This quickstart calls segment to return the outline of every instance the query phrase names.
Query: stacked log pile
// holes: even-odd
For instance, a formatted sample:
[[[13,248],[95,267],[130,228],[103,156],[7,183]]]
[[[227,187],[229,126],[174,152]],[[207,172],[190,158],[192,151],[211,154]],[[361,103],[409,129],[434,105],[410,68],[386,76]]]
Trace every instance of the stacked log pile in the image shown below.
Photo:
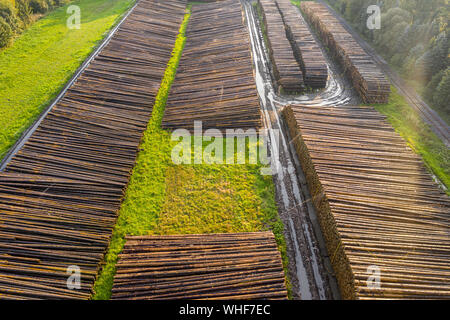
[[[288,37],[291,43],[295,56],[301,67],[305,84],[313,88],[325,88],[328,77],[328,69],[326,61],[319,46],[317,44],[298,8],[292,4],[290,0],[275,0],[282,16],[287,32]]]
[[[185,12],[186,0],[141,0],[103,49],[45,118],[37,129],[0,176],[0,299],[88,299],[114,226],[124,191],[134,164],[140,141],[152,111],[152,106],[169,59]],[[75,282],[67,281],[69,277],[77,271],[81,272],[80,289]]]
[[[163,128],[170,129],[182,128],[192,131],[194,127],[194,121],[202,121],[203,130],[215,128],[219,130],[241,128],[261,128],[261,114],[256,86],[253,74],[252,59],[248,32],[244,24],[241,5],[239,0],[227,0],[218,2],[193,6],[188,28],[186,32],[186,44],[179,65],[177,73],[169,95],[162,124]]]
[[[301,2],[301,7],[307,19],[317,30],[324,43],[334,55],[352,81],[355,88],[365,103],[387,103],[390,92],[390,83],[377,65],[373,60],[345,29],[342,25],[332,14],[325,5],[309,1]]]
[[[159,236],[128,237],[118,263],[112,291],[112,299],[148,300],[201,299],[287,299],[287,294],[281,258],[272,232],[261,232],[259,233]]]
[[[285,26],[282,17],[274,0],[259,0],[259,4],[263,15],[263,21],[265,28],[267,37],[269,53],[273,68],[274,75],[278,85],[282,92],[289,93],[297,93],[302,91],[304,86],[303,75],[299,64],[294,55],[293,50],[287,36]]]
[[[384,117],[371,107],[340,106],[335,108],[293,105],[283,111],[296,150],[304,170],[325,238],[327,246],[343,297],[347,299],[450,299],[450,200],[433,179],[422,162],[421,158],[408,148],[403,140],[388,124]]]

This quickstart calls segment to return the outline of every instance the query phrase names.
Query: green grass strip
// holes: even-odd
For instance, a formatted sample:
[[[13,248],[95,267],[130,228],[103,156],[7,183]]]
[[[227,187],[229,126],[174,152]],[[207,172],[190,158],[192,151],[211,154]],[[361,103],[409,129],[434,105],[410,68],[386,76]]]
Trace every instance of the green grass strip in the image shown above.
[[[4,157],[7,152],[23,133],[58,94],[79,67],[86,59],[106,34],[119,20],[122,15],[134,4],[134,0],[78,0],[55,10],[36,22],[17,39],[12,46],[0,51],[0,160]],[[81,13],[81,29],[68,29],[66,23],[69,16],[66,12],[68,5],[76,5],[80,7]]]

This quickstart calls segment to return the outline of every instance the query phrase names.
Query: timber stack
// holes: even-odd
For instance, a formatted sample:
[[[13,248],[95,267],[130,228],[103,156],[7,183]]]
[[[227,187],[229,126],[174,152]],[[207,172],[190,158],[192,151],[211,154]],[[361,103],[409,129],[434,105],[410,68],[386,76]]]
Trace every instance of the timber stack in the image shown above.
[[[194,132],[195,121],[202,121],[202,130],[215,129],[221,130],[230,129],[257,129],[261,127],[261,114],[258,95],[254,77],[249,34],[244,24],[241,4],[239,0],[224,0],[224,1],[192,6],[192,12],[186,34],[186,44],[181,58],[176,76],[169,95],[162,124],[164,129],[186,129]]]
[[[257,232],[255,233],[153,236],[127,237],[126,243],[117,263],[117,269],[112,290],[112,299],[143,300],[204,299],[287,299],[287,293],[281,256],[272,232]]]
[[[337,19],[328,9],[325,5],[310,1],[301,2],[301,9],[305,14],[306,18],[316,29],[324,43],[330,50],[344,69],[351,80],[355,88],[365,103],[387,103],[389,98],[390,90],[390,84],[386,77],[378,66]]]
[[[448,214],[450,210],[450,199],[434,180],[418,155],[412,151],[388,123],[385,118],[372,107],[358,106],[320,107],[314,106],[292,105],[283,110],[296,151],[302,165],[317,213],[341,292],[344,299],[450,299],[450,220]]]
[[[313,36],[298,8],[292,4],[290,0],[276,0],[279,9],[283,19],[287,32],[288,37],[291,43],[295,56],[301,67],[303,74],[305,84],[312,88],[325,88],[328,77],[328,69],[326,61],[321,50]]]
[[[285,26],[282,17],[274,0],[259,0],[260,9],[263,16],[263,21],[265,30],[267,37],[269,55],[273,66],[274,77],[277,82],[279,91],[286,93],[298,93],[302,91],[304,87],[303,75],[299,64],[294,55],[294,53],[290,43],[287,37]]]

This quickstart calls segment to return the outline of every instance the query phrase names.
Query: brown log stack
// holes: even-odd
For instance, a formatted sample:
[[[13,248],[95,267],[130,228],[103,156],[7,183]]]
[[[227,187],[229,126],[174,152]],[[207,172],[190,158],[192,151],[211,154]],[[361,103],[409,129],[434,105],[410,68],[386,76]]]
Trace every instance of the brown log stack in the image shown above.
[[[291,3],[291,0],[276,0],[279,9],[283,19],[287,32],[288,37],[290,41],[297,60],[300,64],[303,74],[305,84],[313,88],[325,88],[328,77],[328,69],[326,61],[320,48],[317,44],[312,34],[298,8]]]
[[[450,200],[433,179],[418,155],[413,152],[387,122],[385,118],[371,107],[350,106],[326,107],[291,105],[283,111],[292,140],[303,168],[324,235],[329,253],[343,298],[352,299],[450,299]],[[380,271],[380,287],[368,282],[373,274],[373,266]]]
[[[295,57],[289,40],[288,40],[284,23],[278,8],[274,0],[259,0],[259,4],[263,17],[263,21],[265,28],[267,37],[269,54],[272,64],[274,75],[280,91],[286,93],[298,93],[303,91],[304,86],[303,75],[298,62]]]

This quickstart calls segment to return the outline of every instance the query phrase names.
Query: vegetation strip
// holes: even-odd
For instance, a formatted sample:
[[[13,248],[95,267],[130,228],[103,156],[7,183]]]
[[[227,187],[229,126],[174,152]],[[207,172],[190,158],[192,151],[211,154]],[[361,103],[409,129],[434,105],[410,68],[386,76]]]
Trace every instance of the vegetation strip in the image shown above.
[[[4,265],[0,272],[0,294],[7,298],[58,298],[89,299],[99,265],[109,242],[114,225],[124,189],[135,161],[138,146],[151,114],[153,102],[165,70],[158,66],[167,64],[183,16],[186,3],[180,0],[141,0],[107,45],[85,70],[59,103],[54,107],[24,146],[0,176],[0,203],[2,224],[0,228],[0,253]],[[80,289],[71,291],[67,284],[67,272],[81,271]],[[141,23],[152,16],[151,23]]]
[[[117,22],[122,14],[133,4],[133,0],[107,0],[79,0],[72,3],[79,6],[82,12],[81,29],[68,29],[66,23],[68,16],[66,12],[67,5],[55,10],[36,22],[17,39],[12,46],[0,51],[0,159],[4,157],[7,152],[41,113],[58,94],[82,63],[89,55],[108,30]]]
[[[153,109],[153,116],[144,135],[136,165],[133,171],[105,261],[105,265],[96,283],[94,299],[110,299],[118,255],[122,250],[127,235],[154,235],[252,232],[268,230],[273,231],[283,259],[283,266],[287,266],[286,247],[283,236],[283,225],[279,218],[274,196],[275,191],[271,176],[262,176],[260,172],[262,165],[176,165],[172,162],[171,153],[177,142],[171,141],[170,133],[161,129],[161,123],[170,89],[176,73],[186,40],[185,34],[190,16],[189,12],[185,17]]]
[[[165,173],[170,162],[170,153],[173,146],[168,133],[160,129],[164,109],[168,94],[175,75],[185,42],[185,33],[190,15],[190,6],[189,4],[177,36],[170,60],[167,65],[153,108],[152,117],[144,134],[140,147],[140,151],[133,171],[110,243],[103,267],[94,287],[93,300],[106,300],[110,298],[118,255],[122,250],[127,235],[142,235],[147,233],[154,227],[159,209],[164,200],[165,184]]]
[[[114,278],[114,283],[112,299],[124,299],[128,300],[141,299],[161,300],[168,299],[286,299],[287,295],[281,258],[274,236],[271,232],[260,232],[256,233],[220,234],[193,235],[127,237],[126,242],[117,265],[117,272]]]
[[[371,107],[340,106],[336,107],[314,107],[294,105],[283,110],[298,155],[302,164],[319,218],[343,298],[351,299],[376,298],[406,299],[417,298],[448,298],[450,294],[450,272],[444,268],[450,256],[448,241],[450,200],[429,175],[420,158],[405,146],[404,142],[387,123],[384,117]],[[381,288],[367,286],[367,279],[375,267],[381,274]]]

